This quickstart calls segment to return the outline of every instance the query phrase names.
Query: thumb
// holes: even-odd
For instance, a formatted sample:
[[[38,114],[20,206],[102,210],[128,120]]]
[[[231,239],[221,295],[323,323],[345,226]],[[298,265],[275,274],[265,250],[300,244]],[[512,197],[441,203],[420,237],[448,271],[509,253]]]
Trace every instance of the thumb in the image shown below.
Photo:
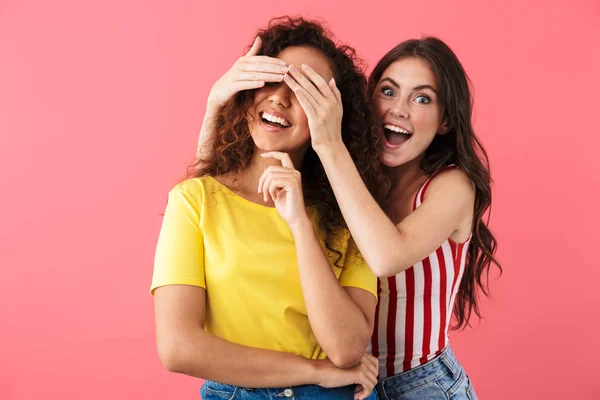
[[[262,43],[262,42],[261,38],[257,36],[251,48],[246,55],[247,56],[252,56],[257,55],[260,50]]]

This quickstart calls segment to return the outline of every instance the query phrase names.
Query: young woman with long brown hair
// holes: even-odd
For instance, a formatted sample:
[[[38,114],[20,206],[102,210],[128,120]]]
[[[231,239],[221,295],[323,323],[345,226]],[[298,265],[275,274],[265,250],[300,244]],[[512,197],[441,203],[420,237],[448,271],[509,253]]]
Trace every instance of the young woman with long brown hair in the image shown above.
[[[386,54],[375,67],[369,79],[368,96],[373,102],[382,150],[380,158],[391,185],[386,190],[380,205],[366,188],[341,136],[343,129],[336,123],[323,124],[322,121],[337,121],[342,113],[341,103],[337,99],[342,91],[311,72],[305,77],[293,74],[285,80],[296,94],[308,116],[312,146],[322,162],[352,236],[371,269],[379,276],[376,324],[371,343],[372,354],[379,359],[379,382],[377,390],[380,399],[472,399],[476,396],[469,379],[449,348],[448,331],[453,313],[458,327],[465,327],[473,313],[480,315],[478,292],[487,293],[487,278],[492,264],[499,266],[494,257],[496,240],[487,226],[486,215],[491,204],[491,180],[486,152],[474,132],[471,121],[472,101],[467,75],[453,51],[440,39],[430,37],[419,40],[409,40],[401,43]]]

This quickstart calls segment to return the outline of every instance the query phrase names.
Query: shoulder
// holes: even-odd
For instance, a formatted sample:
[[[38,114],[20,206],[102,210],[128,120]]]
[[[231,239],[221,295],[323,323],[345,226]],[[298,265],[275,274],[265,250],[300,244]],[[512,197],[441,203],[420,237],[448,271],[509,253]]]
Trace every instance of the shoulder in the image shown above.
[[[189,196],[195,198],[201,198],[204,192],[211,187],[215,185],[213,178],[206,176],[204,177],[187,179],[177,184],[169,191],[169,195],[180,195]]]
[[[168,203],[175,207],[179,208],[183,207],[192,209],[197,212],[206,197],[206,193],[211,193],[210,187],[214,184],[210,177],[197,178],[187,179],[177,184],[171,188],[168,194]]]
[[[456,167],[448,167],[438,172],[432,177],[424,194],[424,199],[432,197],[442,196],[446,197],[452,195],[468,198],[474,198],[475,192],[475,188],[473,183],[465,172]]]
[[[428,186],[423,194],[423,204],[429,204],[433,207],[438,208],[445,204],[444,209],[450,208],[446,211],[458,212],[463,209],[466,212],[473,209],[475,201],[475,186],[466,173],[457,167],[449,167],[437,172],[429,181]]]

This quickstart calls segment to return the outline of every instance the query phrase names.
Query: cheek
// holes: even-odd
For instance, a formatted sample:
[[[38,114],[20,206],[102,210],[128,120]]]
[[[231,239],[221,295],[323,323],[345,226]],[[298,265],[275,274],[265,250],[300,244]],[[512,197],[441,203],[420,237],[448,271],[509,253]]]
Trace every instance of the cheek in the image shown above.
[[[438,113],[432,110],[422,110],[421,112],[417,112],[413,113],[413,119],[418,129],[425,133],[429,133],[436,134],[439,126],[438,122],[439,118]]]
[[[382,119],[386,114],[390,108],[385,106],[382,101],[379,101],[375,100],[375,108],[376,116],[378,119]]]
[[[297,130],[297,131],[304,132],[304,130],[308,136],[309,132],[308,119],[303,109],[299,108],[295,114],[295,126]]]

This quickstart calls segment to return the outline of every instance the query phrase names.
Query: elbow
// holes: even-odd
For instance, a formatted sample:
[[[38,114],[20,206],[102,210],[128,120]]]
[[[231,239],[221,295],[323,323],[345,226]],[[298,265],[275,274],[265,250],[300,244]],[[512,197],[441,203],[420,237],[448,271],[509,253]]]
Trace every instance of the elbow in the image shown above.
[[[386,257],[380,257],[370,262],[370,264],[367,259],[368,264],[373,273],[379,278],[386,278],[397,274],[404,271],[410,267],[410,265],[404,265],[406,264],[405,260],[400,257],[391,255]]]
[[[170,372],[185,374],[188,368],[187,365],[187,361],[186,352],[182,350],[182,346],[174,341],[166,343],[158,343],[157,349],[159,358],[164,368]]]
[[[335,352],[328,356],[330,361],[337,367],[342,369],[346,369],[351,368],[355,366],[360,362],[364,352],[352,351],[348,352],[347,350],[343,352]]]
[[[395,266],[392,262],[380,261],[378,262],[374,262],[373,264],[369,265],[373,273],[379,278],[386,278],[394,275],[404,270],[405,269],[399,269],[396,263],[396,269]]]

